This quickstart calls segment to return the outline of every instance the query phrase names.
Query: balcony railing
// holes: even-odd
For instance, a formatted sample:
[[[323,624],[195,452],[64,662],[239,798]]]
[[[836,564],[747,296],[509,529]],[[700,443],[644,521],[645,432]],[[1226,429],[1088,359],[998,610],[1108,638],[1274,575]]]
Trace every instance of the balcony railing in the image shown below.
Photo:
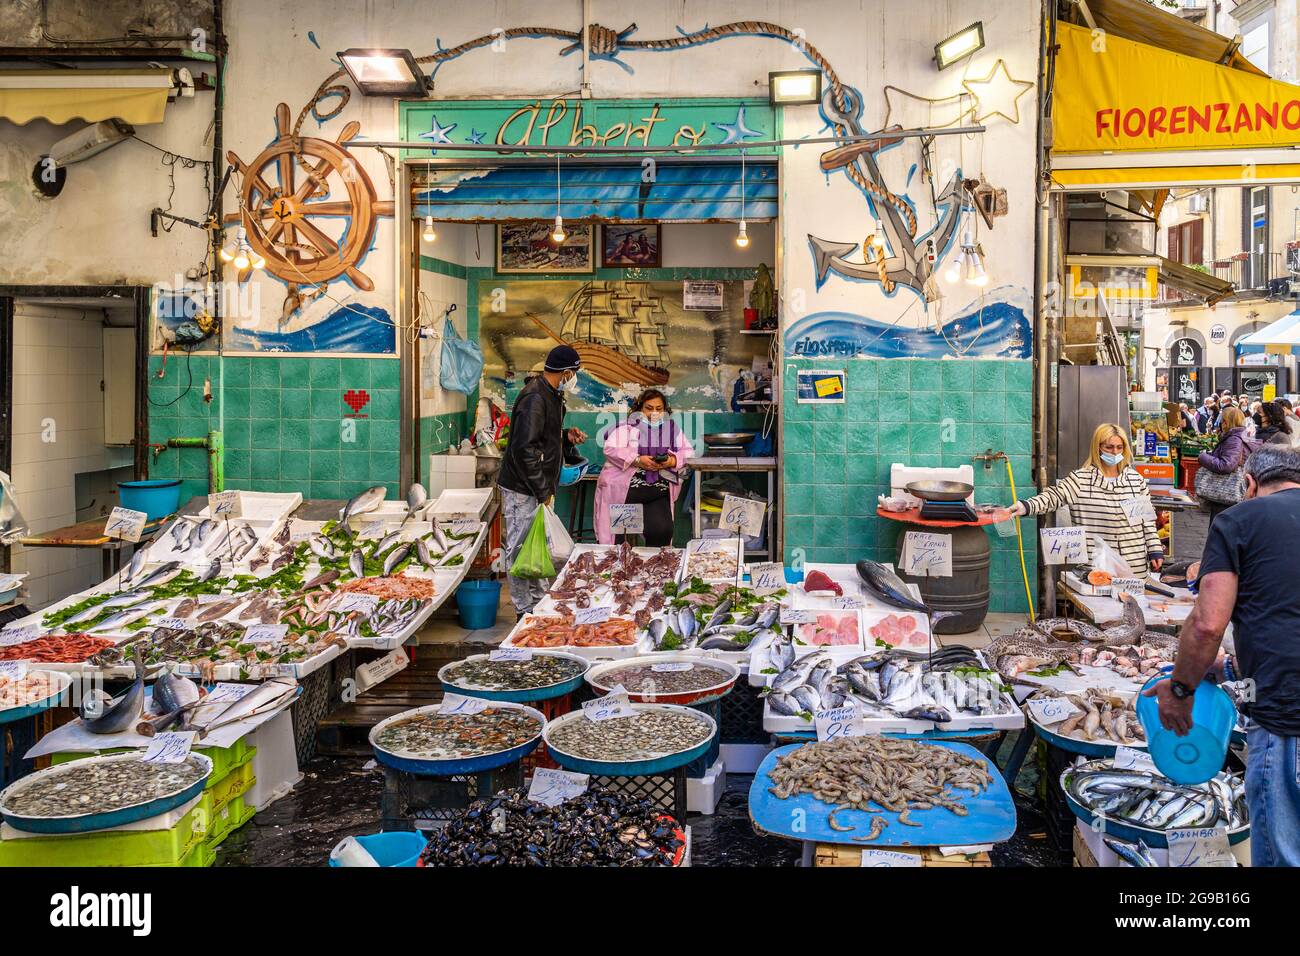
[[[1211,272],[1217,277],[1232,282],[1238,291],[1262,290],[1267,288],[1270,281],[1288,277],[1284,252],[1253,253],[1241,252],[1227,259],[1214,261]]]

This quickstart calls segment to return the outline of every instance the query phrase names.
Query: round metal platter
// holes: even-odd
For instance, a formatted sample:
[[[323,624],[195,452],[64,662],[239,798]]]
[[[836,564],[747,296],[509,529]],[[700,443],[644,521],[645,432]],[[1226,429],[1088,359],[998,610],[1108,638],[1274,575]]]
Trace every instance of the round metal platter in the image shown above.
[[[29,674],[39,672],[46,674],[56,682],[57,689],[47,697],[21,706],[0,710],[0,724],[18,721],[54,707],[60,706],[72,683],[72,677],[69,673],[36,668],[28,671]]]
[[[971,495],[975,491],[973,486],[963,482],[940,480],[919,480],[905,484],[905,491],[921,500],[934,501],[962,501]]]
[[[628,691],[629,700],[639,703],[685,705],[710,702],[720,699],[731,691],[741,672],[737,665],[723,659],[696,656],[685,654],[657,653],[651,656],[636,657],[599,664],[591,668],[586,674],[586,681],[602,696],[612,690],[612,685],[604,684],[602,679],[605,675],[627,667],[685,663],[723,671],[728,675],[727,679],[714,685],[696,690],[664,693],[649,693]]]
[[[51,778],[67,774],[71,768],[82,768],[92,761],[106,762],[142,759],[144,750],[133,751],[85,758],[56,765],[24,777],[0,792],[0,814],[11,827],[28,832],[52,834],[78,833],[115,827],[158,816],[186,803],[202,792],[212,771],[212,760],[204,755],[192,752],[188,759],[198,761],[205,771],[197,781],[174,793],[117,809],[59,816],[31,816],[12,813],[6,806],[9,799],[24,789]]]
[[[706,753],[718,731],[716,723],[708,715],[685,706],[657,704],[631,704],[634,710],[669,710],[687,712],[711,728],[711,733],[703,742],[689,749],[646,760],[632,761],[607,761],[584,758],[561,751],[552,742],[551,731],[571,720],[587,720],[585,714],[579,711],[564,715],[550,722],[543,734],[550,756],[565,769],[600,776],[638,776],[658,773],[685,765]]]
[[[368,736],[377,762],[395,769],[423,776],[446,776],[487,771],[511,764],[532,752],[540,743],[547,721],[540,711],[517,703],[501,701],[493,703],[502,708],[512,707],[525,711],[538,721],[539,727],[537,734],[523,744],[504,750],[474,756],[443,758],[423,757],[411,752],[396,752],[383,749],[376,742],[378,736],[387,726],[424,714],[438,714],[441,704],[411,709],[392,716],[375,725]]]
[[[581,686],[590,663],[587,659],[574,654],[548,650],[533,650],[533,655],[556,657],[576,662],[582,666],[582,670],[572,678],[540,687],[516,690],[502,690],[484,689],[457,683],[454,678],[448,676],[451,670],[462,663],[488,659],[490,655],[481,654],[448,663],[438,670],[438,678],[445,688],[449,688],[462,695],[503,702],[526,702],[552,699],[566,695]]]
[[[1094,741],[1087,741],[1058,734],[1040,724],[1029,714],[1029,719],[1036,734],[1046,742],[1067,752],[1094,758],[1109,758],[1114,756],[1119,744]],[[1146,749],[1146,741],[1135,741],[1126,745],[1134,749]]]

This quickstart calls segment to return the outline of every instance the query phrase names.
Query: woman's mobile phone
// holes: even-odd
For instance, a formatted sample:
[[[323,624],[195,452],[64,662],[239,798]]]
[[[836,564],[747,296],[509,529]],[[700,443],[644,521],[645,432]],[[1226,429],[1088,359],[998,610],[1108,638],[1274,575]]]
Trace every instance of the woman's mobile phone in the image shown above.
[[[658,463],[663,463],[667,461],[669,457],[669,455],[665,453],[652,456],[652,460]]]

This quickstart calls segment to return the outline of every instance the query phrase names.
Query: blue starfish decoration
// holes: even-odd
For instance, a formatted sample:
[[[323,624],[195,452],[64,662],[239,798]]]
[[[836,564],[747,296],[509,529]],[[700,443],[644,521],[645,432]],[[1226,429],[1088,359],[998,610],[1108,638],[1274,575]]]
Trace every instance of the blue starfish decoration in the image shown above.
[[[739,104],[736,119],[732,124],[726,124],[715,122],[711,123],[725,134],[719,145],[743,142],[748,139],[761,138],[763,134],[750,128],[745,125],[745,104]]]
[[[444,127],[438,123],[436,116],[431,116],[431,131],[424,133],[418,135],[421,138],[427,139],[434,143],[442,143],[451,144],[451,140],[448,135],[458,124],[454,123]],[[431,153],[436,153],[436,150],[432,150]]]
[[[468,141],[469,143],[479,145],[483,144],[483,138],[485,133],[472,128]]]

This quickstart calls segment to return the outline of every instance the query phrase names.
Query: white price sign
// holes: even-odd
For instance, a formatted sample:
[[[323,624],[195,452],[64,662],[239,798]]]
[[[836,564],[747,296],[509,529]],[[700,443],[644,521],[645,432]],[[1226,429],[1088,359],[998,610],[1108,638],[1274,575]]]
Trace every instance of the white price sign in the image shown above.
[[[1068,527],[1064,528],[1040,528],[1040,537],[1045,564],[1053,565],[1083,563],[1087,558],[1087,547],[1085,529],[1081,527]]]
[[[780,612],[780,623],[784,625],[813,623],[816,619],[814,611],[802,609],[787,608],[783,607]]]
[[[758,594],[767,594],[786,587],[784,564],[780,562],[768,562],[750,565],[749,570],[751,581],[751,586]]]
[[[457,518],[452,521],[448,530],[451,535],[458,538],[465,537],[475,533],[479,530],[480,521],[476,518]]]
[[[1147,496],[1139,496],[1121,501],[1121,506],[1130,525],[1138,525],[1144,522],[1156,520],[1156,513],[1151,498]]]
[[[1118,770],[1133,770],[1159,773],[1152,756],[1146,751],[1121,745],[1116,748],[1116,752],[1113,761],[1114,768]]]
[[[922,863],[921,854],[878,848],[863,848],[860,866],[865,867],[920,867]]]
[[[334,609],[342,613],[357,611],[365,615],[373,614],[379,605],[379,598],[373,595],[351,593],[342,595]]]
[[[0,632],[0,647],[7,647],[29,642],[37,638],[41,632],[41,627],[37,623],[23,626],[12,626]]]
[[[197,734],[193,731],[159,732],[153,738],[142,759],[144,763],[163,764],[175,764],[183,762],[189,754]]]
[[[231,703],[239,700],[256,689],[258,685],[227,682],[218,682],[202,699],[204,705],[216,703]]]
[[[611,530],[612,534],[638,534],[644,532],[644,507],[640,504],[615,503],[609,506]]]
[[[902,560],[905,573],[915,576],[944,577],[952,576],[952,539],[950,535],[932,532],[906,531]]]
[[[583,712],[586,718],[593,721],[600,721],[621,717],[634,716],[636,712],[631,705],[627,691],[621,684],[611,690],[609,694],[591,701],[587,701],[582,704]]]
[[[1049,727],[1065,720],[1071,716],[1079,712],[1079,708],[1065,697],[1037,697],[1027,701],[1026,705],[1037,723],[1045,727]]]
[[[865,605],[861,599],[853,597],[837,597],[832,599],[832,606],[837,609],[848,610],[861,610]]]
[[[148,516],[145,512],[119,507],[113,508],[106,522],[104,534],[108,537],[135,543],[139,542]]]
[[[651,671],[661,673],[683,672],[691,670],[694,665],[689,662],[665,662],[651,665]]]
[[[816,732],[818,741],[832,740],[841,737],[861,736],[865,734],[864,721],[859,716],[856,706],[849,705],[841,707],[818,711],[815,715]]]
[[[499,648],[489,652],[489,660],[494,662],[503,661],[527,661],[531,660],[533,655],[531,650],[526,648]]]
[[[214,518],[242,518],[242,499],[239,490],[230,490],[214,493],[208,495],[208,504],[210,515]]]
[[[363,520],[358,531],[358,535],[363,538],[378,538],[382,536],[383,520]]]
[[[28,671],[28,664],[23,661],[6,661],[0,663],[0,680],[21,681],[26,675]]]
[[[491,702],[486,699],[466,696],[452,693],[445,693],[439,709],[439,714],[476,714],[491,706]]]
[[[577,626],[603,623],[609,619],[612,609],[608,606],[598,605],[585,608],[577,608],[574,613],[574,621]]]
[[[271,643],[283,640],[288,635],[288,624],[257,624],[249,627],[245,630],[243,641],[247,643]]]
[[[767,506],[765,502],[738,496],[724,495],[719,526],[752,537],[762,534],[763,529],[763,521]]]
[[[1117,577],[1112,579],[1111,588],[1111,595],[1118,599],[1120,594],[1126,593],[1139,598],[1145,595],[1145,582],[1142,578],[1132,577]]]
[[[1170,830],[1166,832],[1168,847],[1168,866],[1173,867],[1235,867],[1237,863],[1231,852],[1226,829],[1217,827]]]
[[[582,794],[588,789],[589,775],[555,769],[537,768],[534,772],[532,781],[527,795],[529,800],[548,807],[554,807]]]
[[[165,617],[159,619],[154,623],[156,627],[178,630],[192,630],[195,626],[195,622],[184,618],[174,617]]]

